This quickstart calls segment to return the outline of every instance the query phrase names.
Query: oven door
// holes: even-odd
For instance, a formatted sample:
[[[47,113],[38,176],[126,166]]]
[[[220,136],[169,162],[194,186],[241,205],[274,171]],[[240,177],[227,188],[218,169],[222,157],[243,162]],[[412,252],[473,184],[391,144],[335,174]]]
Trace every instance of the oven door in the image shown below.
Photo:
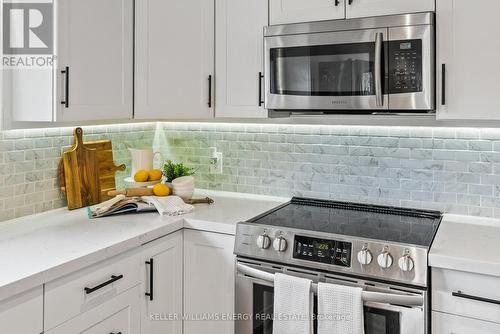
[[[385,291],[385,293],[378,292],[379,300],[375,302],[365,302],[364,313],[365,334],[427,334],[424,301],[421,306],[415,305],[394,305],[382,302],[386,294],[388,301],[392,298],[422,296],[420,292],[404,292],[404,290],[394,290],[389,292],[387,286],[377,289],[376,284],[370,283],[370,290],[375,291]],[[273,283],[267,280],[258,278],[251,274],[239,271],[236,275],[236,312],[242,319],[235,322],[235,333],[242,334],[272,334],[273,328],[273,315],[274,293]],[[310,279],[314,282],[321,280],[329,283],[349,285],[363,285],[365,289],[369,287],[359,282],[337,276],[325,275],[294,268],[281,268],[277,266],[266,266],[243,263],[244,266],[273,274],[277,272],[281,272],[291,275]],[[317,297],[315,296],[314,312],[317,313]],[[314,326],[316,334],[317,325],[315,322]],[[415,304],[413,299],[411,304]]]
[[[384,92],[388,79],[384,39],[388,38],[388,29],[363,30],[290,35],[265,37],[266,83],[266,98],[265,105],[267,109],[284,110],[384,110],[389,106],[387,96]]]

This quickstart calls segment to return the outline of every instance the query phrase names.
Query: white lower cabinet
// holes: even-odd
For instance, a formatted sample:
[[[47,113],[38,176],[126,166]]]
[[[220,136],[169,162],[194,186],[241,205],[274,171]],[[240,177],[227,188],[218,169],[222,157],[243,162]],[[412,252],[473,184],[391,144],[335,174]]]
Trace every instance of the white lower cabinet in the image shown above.
[[[40,334],[43,330],[43,289],[41,286],[37,288],[13,297],[6,300],[0,301],[0,333],[11,334]]]
[[[49,334],[114,334],[136,334],[140,333],[140,290],[138,285],[128,291],[93,309],[45,333]]]
[[[234,258],[233,254],[234,236],[200,231],[184,230],[184,313],[190,317],[198,317],[184,322],[184,334],[234,334],[234,322],[223,317],[234,314]],[[207,319],[206,317],[219,317],[219,319]],[[204,317],[201,321],[199,317]]]
[[[500,278],[491,276],[465,272],[432,268],[432,310],[464,317],[477,319],[491,322],[500,323],[500,291],[498,288],[500,285]]]
[[[140,255],[137,250],[133,250],[78,271],[50,282],[45,285],[45,290],[44,303],[45,307],[44,316],[44,322],[45,330],[53,328],[88,311],[95,309],[98,306],[112,299],[140,283],[140,276],[139,272],[140,264]]]
[[[183,232],[179,231],[150,243],[143,246],[142,255],[143,263],[141,290],[142,305],[141,330],[142,334],[182,334],[182,312],[183,264],[182,260],[183,246]]]
[[[500,333],[500,324],[498,324],[486,321],[482,321],[470,318],[457,316],[434,311],[432,314],[432,333],[441,334],[496,334]]]

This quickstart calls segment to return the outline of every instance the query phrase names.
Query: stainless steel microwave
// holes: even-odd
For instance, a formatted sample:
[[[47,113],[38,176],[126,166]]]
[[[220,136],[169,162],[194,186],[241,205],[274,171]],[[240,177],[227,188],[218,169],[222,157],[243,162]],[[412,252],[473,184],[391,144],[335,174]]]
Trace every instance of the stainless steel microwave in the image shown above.
[[[412,14],[282,25],[266,27],[264,33],[265,55],[265,107],[270,110],[270,116],[293,112],[315,113],[402,113],[429,112],[434,110],[435,104],[435,13],[418,13]]]

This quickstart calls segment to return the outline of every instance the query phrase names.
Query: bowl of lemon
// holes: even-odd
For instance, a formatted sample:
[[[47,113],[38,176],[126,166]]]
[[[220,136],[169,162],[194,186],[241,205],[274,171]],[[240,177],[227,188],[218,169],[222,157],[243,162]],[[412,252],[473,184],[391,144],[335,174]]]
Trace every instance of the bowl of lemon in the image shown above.
[[[157,169],[153,169],[149,170],[138,170],[132,177],[128,177],[123,180],[127,185],[128,188],[141,188],[150,187],[158,184],[161,182],[163,174],[161,170]]]

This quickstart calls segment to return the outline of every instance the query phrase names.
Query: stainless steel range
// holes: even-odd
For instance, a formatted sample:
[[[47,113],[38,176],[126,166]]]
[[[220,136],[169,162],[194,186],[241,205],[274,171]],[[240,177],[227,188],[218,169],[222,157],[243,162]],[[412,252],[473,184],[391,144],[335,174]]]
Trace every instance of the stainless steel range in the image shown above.
[[[441,220],[441,212],[298,198],[294,198],[289,202],[249,221],[238,224],[235,245],[235,253],[237,257],[236,296],[236,308],[238,314],[252,314],[251,319],[236,322],[236,334],[272,334],[273,295],[273,280],[275,272],[312,279],[314,283],[325,282],[363,287],[365,330],[365,334],[429,334],[429,300],[428,295],[429,279],[427,259],[428,252]]]

